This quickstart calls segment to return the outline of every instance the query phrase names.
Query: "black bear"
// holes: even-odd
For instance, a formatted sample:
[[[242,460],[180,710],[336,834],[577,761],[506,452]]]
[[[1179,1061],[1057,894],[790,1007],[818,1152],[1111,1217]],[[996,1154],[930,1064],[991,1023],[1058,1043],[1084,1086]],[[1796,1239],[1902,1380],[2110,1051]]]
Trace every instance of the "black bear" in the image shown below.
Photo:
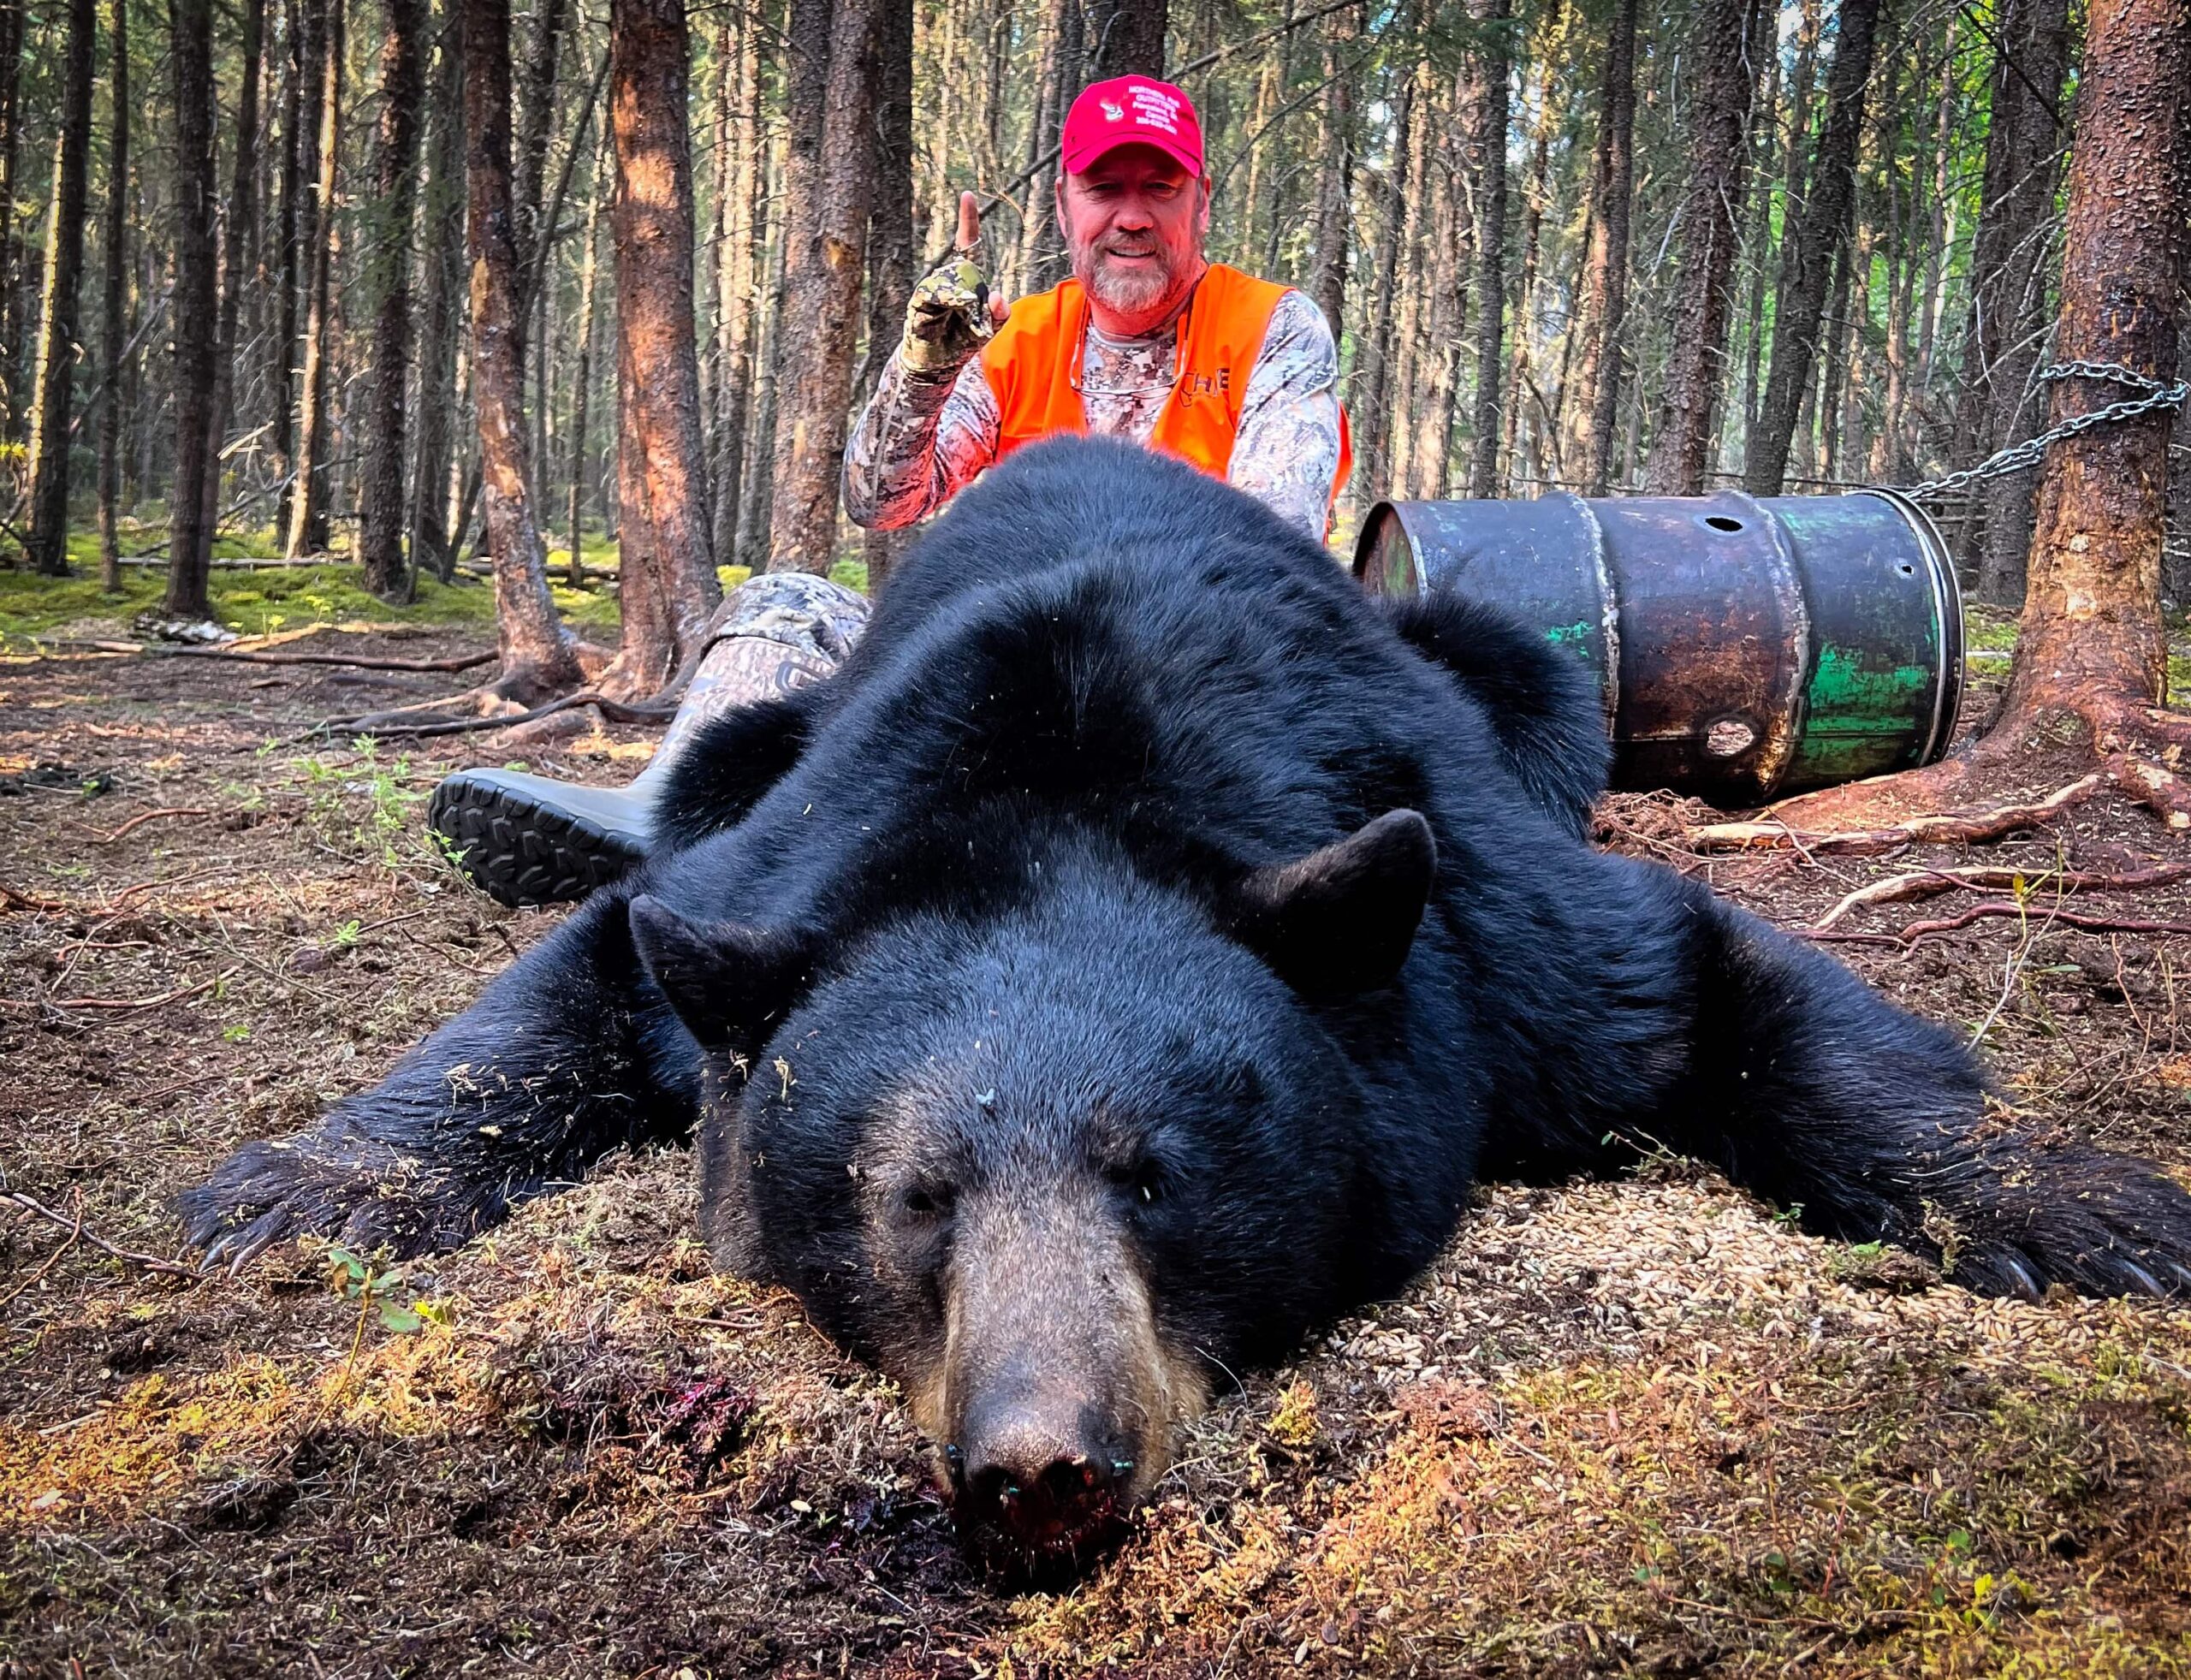
[[[704,1223],[720,1263],[791,1286],[828,1331],[901,1380],[970,1532],[1028,1560],[1076,1553],[1109,1532],[1165,1465],[1173,1425],[1203,1401],[1214,1374],[1282,1356],[1318,1320],[1398,1288],[1446,1242],[1480,1176],[1560,1177],[1614,1167],[1645,1140],[1706,1159],[1823,1233],[1953,1250],[1953,1279],[1983,1291],[2173,1292],[2191,1286],[2191,1199],[2147,1164],[2070,1147],[2040,1152],[1984,1122],[1980,1071],[1950,1034],[1892,1008],[1839,965],[1663,867],[1593,852],[1582,835],[1606,755],[1587,680],[1522,627],[1461,600],[1371,603],[1324,554],[1244,494],[1131,447],[1073,440],[1024,450],[963,496],[904,562],[858,650],[833,680],[717,722],[665,793],[662,850],[629,882],[598,893],[370,1092],[339,1104],[311,1134],[247,1146],[182,1200],[192,1239],[235,1262],[299,1232],[407,1253],[454,1246],[622,1143],[698,1134]]]

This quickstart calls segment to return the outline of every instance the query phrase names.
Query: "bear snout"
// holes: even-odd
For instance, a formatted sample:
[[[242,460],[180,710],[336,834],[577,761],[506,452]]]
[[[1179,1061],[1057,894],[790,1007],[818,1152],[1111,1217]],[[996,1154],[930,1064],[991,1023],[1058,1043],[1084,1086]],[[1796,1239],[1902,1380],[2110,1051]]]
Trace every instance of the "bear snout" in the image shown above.
[[[962,1529],[979,1550],[1030,1561],[1081,1557],[1119,1537],[1129,1510],[1137,1451],[1100,1403],[1063,1383],[1048,1381],[1012,1393],[987,1393],[971,1409],[962,1442],[946,1452],[953,1479],[953,1509]]]

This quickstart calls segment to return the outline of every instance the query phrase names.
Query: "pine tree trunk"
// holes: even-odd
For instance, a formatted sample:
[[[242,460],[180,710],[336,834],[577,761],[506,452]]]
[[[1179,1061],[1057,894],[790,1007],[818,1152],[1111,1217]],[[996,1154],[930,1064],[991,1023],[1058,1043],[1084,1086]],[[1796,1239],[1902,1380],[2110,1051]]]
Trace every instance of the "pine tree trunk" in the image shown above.
[[[448,530],[448,478],[457,407],[458,300],[463,288],[465,172],[460,21],[452,9],[444,22],[427,111],[426,175],[419,221],[421,235],[418,343],[418,417],[416,448],[407,523],[412,589],[421,567],[430,563],[440,576],[448,574],[453,536]]]
[[[601,207],[606,196],[604,177],[610,151],[607,124],[603,125],[593,171],[580,261],[579,291],[579,336],[574,380],[567,497],[567,580],[573,589],[585,581],[582,519],[585,480],[589,465],[590,402],[595,359],[597,309],[596,294]]]
[[[1827,82],[1826,117],[1807,176],[1805,191],[1784,240],[1771,363],[1757,430],[1749,440],[1744,484],[1752,495],[1780,494],[1796,424],[1817,356],[1824,306],[1832,256],[1846,240],[1854,205],[1856,146],[1863,128],[1866,92],[1873,62],[1879,0],[1841,0],[1836,49]]]
[[[2059,106],[2069,58],[2067,0],[2010,0],[1998,18],[1983,185],[1973,246],[1965,389],[1958,410],[1956,465],[1965,468],[2013,442],[2039,419],[2043,401],[2031,389],[2031,377],[2045,352],[2047,259],[2057,185],[2062,127]],[[1976,561],[1978,596],[1996,605],[2021,605],[2033,527],[2034,482],[2031,475],[2018,472],[1990,479],[1980,488],[1982,513],[1965,545],[1965,558]]]
[[[310,250],[297,460],[285,552],[292,559],[326,551],[329,543],[325,463],[330,442],[327,410],[331,335],[329,330],[335,183],[340,144],[340,112],[347,0],[326,0],[324,56],[317,68],[318,77],[317,175],[313,235]]]
[[[199,535],[201,567],[210,573],[212,543],[220,523],[221,458],[234,408],[234,363],[245,270],[245,252],[255,222],[253,186],[257,173],[260,46],[264,30],[264,0],[245,0],[242,40],[243,76],[238,96],[235,157],[220,269],[221,295],[215,329],[213,400],[210,435],[212,451],[201,482],[202,517]]]
[[[756,249],[765,259],[766,275],[754,328],[754,396],[739,509],[736,563],[755,572],[766,569],[771,523],[776,410],[776,359],[785,292],[785,264],[788,230],[780,226],[771,240],[764,228],[769,203],[780,200],[767,190],[772,175],[780,196],[787,171],[788,144],[770,148],[774,157],[763,172],[763,189],[756,197]]]
[[[1715,414],[1724,395],[1727,347],[1751,142],[1750,121],[1760,67],[1772,44],[1766,28],[1777,21],[1776,9],[1755,0],[1713,0],[1699,19],[1689,61],[1696,68],[1686,193],[1681,208],[1680,260],[1676,269],[1665,387],[1645,478],[1654,496],[1704,495],[1716,431]],[[1719,50],[1731,40],[1743,44],[1739,53]]]
[[[1006,289],[1007,296],[1047,290],[1064,276],[1065,251],[1054,211],[1057,138],[1066,110],[1077,91],[1082,48],[1082,0],[1051,0],[1042,37],[1042,55],[1035,118],[1030,131],[1030,169],[1013,280]]]
[[[1133,74],[1160,77],[1163,74],[1166,38],[1168,24],[1168,0],[1088,0],[1086,25],[1088,51],[1085,80],[1090,82]]]
[[[1324,155],[1319,181],[1315,230],[1315,267],[1310,289],[1337,341],[1342,333],[1346,281],[1352,240],[1353,99],[1347,65],[1360,26],[1360,13],[1351,6],[1329,20],[1325,41],[1323,65],[1326,81]]]
[[[33,478],[27,549],[33,567],[44,576],[68,576],[67,544],[70,460],[70,415],[74,367],[79,348],[78,318],[86,200],[96,19],[93,0],[69,0],[68,35],[62,68],[61,127],[55,155],[38,349],[33,383],[33,411],[28,453]]]
[[[217,314],[215,229],[214,107],[211,0],[170,0],[170,56],[175,97],[174,188],[175,211],[174,318],[179,322],[211,323]],[[211,617],[205,560],[210,556],[210,534],[205,531],[204,477],[213,470],[217,349],[214,333],[176,330],[172,335],[175,349],[175,469],[171,491],[169,561],[165,610],[175,618],[199,620]]]
[[[279,218],[276,241],[280,254],[276,329],[270,377],[272,396],[269,454],[281,481],[275,504],[274,529],[285,539],[294,497],[294,395],[300,325],[299,311],[308,272],[313,215],[306,181],[305,133],[313,66],[318,62],[318,21],[324,0],[286,0],[284,76]]]
[[[516,151],[514,160],[519,261],[531,306],[520,324],[520,359],[536,395],[529,413],[533,430],[532,462],[544,474],[548,460],[546,379],[550,349],[546,333],[545,244],[552,238],[545,194],[546,164],[555,127],[556,86],[566,0],[536,0],[523,77],[517,92]],[[544,481],[534,487],[544,502]]]
[[[1357,365],[1356,418],[1361,465],[1360,482],[1369,497],[1391,495],[1388,439],[1395,383],[1392,376],[1395,353],[1394,308],[1398,292],[1403,231],[1410,213],[1402,182],[1412,169],[1417,145],[1414,132],[1415,78],[1410,66],[1401,73],[1394,104],[1392,151],[1388,170],[1378,184],[1383,205],[1373,276],[1375,290],[1368,330]]]
[[[128,282],[129,95],[127,0],[113,0],[110,13],[110,120],[101,342],[108,371],[99,433],[97,474],[102,591],[118,594],[122,588],[118,528],[120,437],[125,419],[121,365],[125,344],[125,297]]]
[[[1468,494],[1477,498],[1492,496],[1497,482],[1503,358],[1504,296],[1510,37],[1511,0],[1468,0],[1470,17],[1494,27],[1485,32],[1478,104],[1470,120],[1470,149],[1473,155],[1476,223],[1475,243],[1476,329],[1474,439]]]
[[[1384,493],[1396,500],[1411,493],[1415,408],[1422,398],[1422,318],[1428,297],[1424,228],[1430,191],[1432,156],[1439,148],[1440,115],[1425,68],[1418,66],[1411,74],[1416,115],[1416,131],[1403,195],[1404,215],[1398,266],[1402,273],[1392,360],[1393,372],[1386,388],[1390,395],[1379,422],[1382,429],[1379,453],[1389,472]]]
[[[1564,45],[1565,11],[1556,0],[1542,19],[1537,52],[1538,95],[1528,184],[1523,194],[1522,264],[1514,296],[1517,323],[1528,323],[1532,318],[1541,247],[1543,212],[1549,198],[1550,145],[1559,118],[1554,104],[1557,62]],[[1509,399],[1502,419],[1501,449],[1508,466],[1501,490],[1508,490],[1515,481],[1514,462],[1523,407],[1523,395],[1530,384],[1530,331],[1519,326],[1513,335],[1506,377]]]
[[[2191,141],[2191,13],[2181,0],[2093,0],[2089,9],[2069,184],[2056,358],[2116,363],[2163,383],[2176,377],[2188,199],[2185,161]],[[2167,495],[2170,413],[2158,409],[2054,443],[2047,454],[2016,662],[1998,730],[2009,730],[2046,709],[2099,698],[2158,705],[2165,696],[2166,651],[2158,597]],[[2105,381],[2072,378],[2054,385],[2053,419],[2056,423],[2123,396],[2122,387]]]
[[[682,0],[613,0],[610,18],[610,98],[616,166],[610,221],[615,268],[618,334],[621,644],[603,685],[621,696],[657,693],[696,649],[720,595],[712,558],[693,295],[694,207],[688,131],[689,36]]]
[[[1615,0],[1609,23],[1592,183],[1595,209],[1587,261],[1582,332],[1575,371],[1576,436],[1571,440],[1569,454],[1580,462],[1587,496],[1603,496],[1606,490],[1621,375],[1620,332],[1625,308],[1629,229],[1633,188],[1635,0]]]
[[[405,523],[406,389],[412,346],[411,293],[419,115],[425,88],[423,0],[386,0],[386,30],[381,57],[381,100],[375,201],[371,223],[369,294],[377,300],[371,353],[371,374],[361,414],[365,460],[361,476],[359,550],[365,588],[383,599],[407,599],[411,589],[401,547]]]
[[[885,3],[882,9],[877,122],[876,180],[870,223],[870,283],[867,365],[876,377],[899,338],[911,292],[917,279],[913,244],[913,38],[911,7]],[[870,591],[879,591],[909,537],[904,531],[870,530],[864,533],[863,546]]]
[[[757,215],[765,183],[757,27],[749,19],[739,31],[733,86],[728,90],[733,113],[727,136],[731,160],[724,174],[724,238],[718,258],[719,380],[714,488],[715,551],[719,564],[731,564],[738,549],[737,534],[746,457],[745,440],[754,384]]]
[[[494,564],[502,668],[499,686],[513,698],[524,701],[577,682],[581,675],[570,638],[557,616],[546,578],[544,554],[532,506],[528,434],[523,410],[523,366],[520,349],[520,273],[515,241],[510,153],[510,54],[508,0],[464,0],[463,37],[473,390],[478,416],[487,541]]]
[[[787,258],[786,294],[776,355],[778,406],[769,571],[799,570],[827,575],[834,557],[840,478],[846,426],[876,160],[872,138],[877,98],[880,13],[885,0],[836,0],[831,16],[816,199],[809,214],[793,208]]]
[[[20,274],[14,208],[19,189],[21,80],[26,0],[0,0],[0,442],[12,442],[19,436],[20,383],[19,347],[22,341]]]

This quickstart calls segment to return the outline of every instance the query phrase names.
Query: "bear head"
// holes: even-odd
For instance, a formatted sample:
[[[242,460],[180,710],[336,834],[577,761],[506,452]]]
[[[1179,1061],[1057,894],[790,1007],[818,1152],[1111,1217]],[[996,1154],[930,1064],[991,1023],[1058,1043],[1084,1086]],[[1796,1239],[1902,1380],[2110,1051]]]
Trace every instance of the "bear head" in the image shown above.
[[[1168,1463],[1175,1428],[1205,1404],[1214,1377],[1280,1354],[1357,1290],[1376,1190],[1358,1149],[1359,1076],[1315,1008],[1321,996],[1391,984],[1405,957],[1429,888],[1435,856],[1422,818],[1403,811],[1301,860],[1241,872],[1212,893],[1152,884],[1100,841],[1044,848],[978,917],[929,906],[837,940],[807,930],[693,923],[650,898],[632,905],[634,939],[652,977],[710,1057],[701,1137],[703,1223],[720,1262],[793,1289],[826,1332],[900,1380],[919,1425],[939,1446],[954,1511],[977,1553],[1011,1568],[1068,1564],[1107,1540]]]

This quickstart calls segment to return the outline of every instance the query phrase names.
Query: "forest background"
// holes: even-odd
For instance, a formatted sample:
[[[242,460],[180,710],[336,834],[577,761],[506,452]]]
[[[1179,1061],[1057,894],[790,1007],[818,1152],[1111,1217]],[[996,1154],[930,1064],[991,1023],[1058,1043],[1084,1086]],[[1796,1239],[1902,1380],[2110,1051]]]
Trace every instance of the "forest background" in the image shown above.
[[[1065,270],[1050,205],[1061,108],[1085,80],[1134,68],[1178,78],[1201,107],[1214,190],[1210,256],[1303,288],[1338,329],[1359,460],[1340,530],[1378,497],[1741,487],[1765,494],[1914,481],[1970,467],[2045,424],[2083,9],[2063,0],[1696,0],[1644,10],[1632,0],[768,0],[745,6],[508,0],[0,0],[0,394],[8,560],[32,573],[167,564],[166,614],[205,620],[213,554],[343,557],[375,596],[400,603],[495,558],[507,703],[571,685],[585,658],[557,612],[622,631],[603,691],[635,698],[671,681],[727,568],[887,567],[899,539],[841,524],[835,489],[845,429],[892,345],[910,285],[946,248],[959,189],[984,204],[983,263],[1008,297],[1050,285]],[[1933,505],[1978,595],[2013,608],[2022,598],[2037,472],[1966,484]],[[2166,594],[2191,591],[2191,423],[2178,408]],[[582,591],[615,580],[620,613]]]

